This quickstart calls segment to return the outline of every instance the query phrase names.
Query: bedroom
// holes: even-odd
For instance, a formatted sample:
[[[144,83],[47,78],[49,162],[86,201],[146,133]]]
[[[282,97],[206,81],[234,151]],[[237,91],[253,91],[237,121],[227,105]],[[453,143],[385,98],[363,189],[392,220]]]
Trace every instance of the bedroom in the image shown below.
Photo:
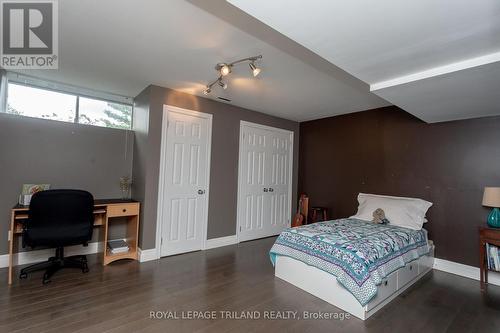
[[[52,52],[57,55],[57,68],[19,68],[19,63],[2,62],[0,94],[0,167],[2,171],[0,201],[4,236],[0,242],[0,312],[0,331],[127,331],[332,331],[337,332],[422,331],[498,331],[500,327],[500,275],[492,271],[494,264],[481,257],[480,234],[487,238],[489,259],[497,237],[500,177],[500,100],[497,88],[500,82],[500,4],[490,0],[476,2],[443,0],[403,3],[393,0],[380,1],[375,8],[369,1],[331,3],[323,1],[306,2],[302,1],[188,0],[158,1],[84,1],[52,1]],[[298,216],[304,226],[290,230],[307,232],[336,225],[335,232],[359,237],[357,247],[366,244],[368,231],[333,222],[360,214],[364,217],[354,222],[385,235],[394,235],[391,251],[407,249],[411,252],[396,266],[368,276],[375,286],[361,302],[337,282],[342,278],[320,270],[309,261],[278,260],[274,268],[269,251]],[[30,196],[23,186],[36,184],[87,191],[95,198],[90,239],[65,247],[66,257],[86,255],[87,274],[61,265],[47,276],[45,270],[30,271],[31,264],[44,263],[56,253],[56,262],[64,264],[64,252],[54,245],[29,246]],[[3,13],[22,11],[21,1],[1,1]],[[382,199],[370,195],[366,210],[358,210],[360,193],[399,197]],[[310,239],[337,247],[340,236],[320,235]],[[125,240],[126,252],[112,254],[108,240]],[[375,209],[381,208],[390,225],[372,224]],[[310,208],[296,216],[301,194],[307,194]],[[480,266],[489,267],[488,284],[481,286]],[[2,48],[2,59],[20,56]],[[33,28],[32,32],[44,43],[47,36]],[[360,252],[342,247],[361,262]],[[381,262],[386,259],[378,246],[373,246]],[[39,198],[52,190],[37,192]]]

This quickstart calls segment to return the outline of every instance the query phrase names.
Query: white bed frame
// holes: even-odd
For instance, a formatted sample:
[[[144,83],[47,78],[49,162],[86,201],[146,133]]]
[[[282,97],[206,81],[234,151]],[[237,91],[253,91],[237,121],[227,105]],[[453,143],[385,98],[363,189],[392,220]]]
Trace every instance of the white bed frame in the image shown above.
[[[416,282],[432,269],[434,261],[434,246],[432,245],[429,254],[409,263],[405,266],[392,273],[386,278],[378,288],[377,295],[367,305],[363,306],[359,303],[353,295],[337,282],[336,277],[324,271],[289,257],[281,256],[276,256],[275,276],[290,283],[303,290],[363,320],[367,319],[399,295]]]

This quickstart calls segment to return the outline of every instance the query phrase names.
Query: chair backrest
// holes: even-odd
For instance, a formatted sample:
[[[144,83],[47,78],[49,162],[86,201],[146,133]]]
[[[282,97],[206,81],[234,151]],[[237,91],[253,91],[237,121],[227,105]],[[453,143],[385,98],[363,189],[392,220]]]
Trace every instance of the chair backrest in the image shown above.
[[[93,213],[94,201],[93,197],[89,192],[81,190],[48,190],[39,192],[33,195],[30,203],[29,216],[25,226],[24,237],[25,244],[31,246],[37,246],[41,245],[52,246],[60,246],[71,245],[88,242],[92,236],[94,218]]]

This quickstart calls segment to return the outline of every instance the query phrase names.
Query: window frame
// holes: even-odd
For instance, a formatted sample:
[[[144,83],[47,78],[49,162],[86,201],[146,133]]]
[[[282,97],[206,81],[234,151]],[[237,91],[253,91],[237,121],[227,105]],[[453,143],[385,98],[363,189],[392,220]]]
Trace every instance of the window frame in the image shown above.
[[[5,96],[3,103],[3,113],[7,114],[9,84],[13,84],[26,87],[60,93],[76,97],[75,100],[75,109],[74,122],[64,121],[61,122],[72,123],[82,125],[123,130],[133,130],[134,98],[107,93],[54,82],[52,81],[44,80],[8,71],[6,77]],[[120,128],[103,126],[81,123],[79,122],[80,108],[80,97],[90,99],[116,104],[123,105],[131,107],[131,111],[130,128]],[[22,117],[29,117],[38,119],[42,119],[54,121],[59,121],[61,120],[47,119],[43,118],[19,115]]]

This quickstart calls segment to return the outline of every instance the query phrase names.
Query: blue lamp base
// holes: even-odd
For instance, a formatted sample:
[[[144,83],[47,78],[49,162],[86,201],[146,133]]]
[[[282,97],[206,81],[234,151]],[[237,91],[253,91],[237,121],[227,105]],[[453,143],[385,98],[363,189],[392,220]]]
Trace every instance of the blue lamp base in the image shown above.
[[[500,228],[500,212],[499,208],[493,208],[489,215],[488,214],[487,222],[488,226],[492,227],[493,228]]]

